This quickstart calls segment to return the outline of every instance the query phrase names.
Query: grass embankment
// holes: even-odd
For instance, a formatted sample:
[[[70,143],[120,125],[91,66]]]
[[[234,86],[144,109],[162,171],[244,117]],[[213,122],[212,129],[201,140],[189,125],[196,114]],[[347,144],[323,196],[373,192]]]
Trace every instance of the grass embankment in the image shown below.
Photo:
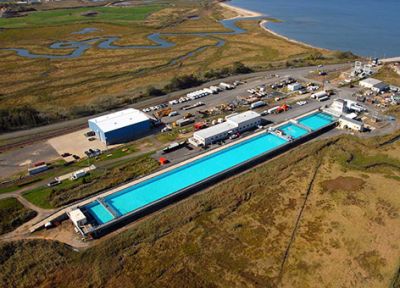
[[[394,187],[398,187],[399,181],[391,176],[399,174],[399,156],[400,142],[390,143],[396,135],[388,137],[365,140],[347,136],[309,143],[237,177],[187,199],[158,213],[151,215],[120,234],[100,241],[98,245],[77,254],[60,243],[38,241],[5,243],[1,245],[0,284],[7,287],[69,286],[96,287],[284,287],[388,287],[397,270],[400,247],[396,244],[400,236],[400,195]],[[388,166],[384,169],[371,169],[374,163]]]
[[[13,230],[19,226],[35,217],[37,214],[35,211],[25,208],[17,199],[13,198],[8,198],[4,199],[0,199],[0,235],[7,233]]]
[[[387,65],[386,65],[379,69],[378,73],[374,74],[374,76],[373,77],[389,84],[400,86],[400,75],[395,72],[392,68]]]
[[[101,169],[91,171],[89,175],[76,180],[66,180],[58,186],[50,187],[41,187],[24,193],[23,196],[30,202],[39,207],[47,209],[59,207],[106,189],[108,189],[125,182],[145,175],[150,173],[157,169],[160,165],[149,155],[143,155],[130,160],[120,162],[105,170]]]
[[[239,25],[248,30],[248,33],[237,35],[219,35],[218,38],[226,41],[224,46],[214,47],[219,40],[213,37],[197,37],[193,35],[164,37],[169,41],[176,43],[176,46],[165,49],[130,49],[114,50],[98,49],[95,43],[82,57],[65,60],[29,59],[17,56],[13,51],[0,51],[0,85],[2,89],[0,101],[7,119],[12,118],[20,129],[24,123],[21,118],[35,118],[38,125],[58,120],[83,116],[132,103],[146,96],[146,90],[149,84],[161,88],[170,83],[174,77],[193,74],[205,81],[207,72],[225,69],[239,61],[256,71],[289,65],[297,66],[321,63],[327,63],[346,60],[333,53],[313,49],[292,43],[268,33],[259,27],[257,21],[243,21]],[[122,45],[147,45],[152,43],[146,36],[154,32],[186,32],[227,31],[216,20],[221,18],[220,8],[212,6],[202,7],[201,3],[195,2],[185,5],[179,2],[176,6],[162,9],[152,14],[143,21],[127,20],[124,24],[111,22],[106,17],[119,17],[119,12],[102,13],[83,25],[75,9],[68,9],[69,13],[53,11],[37,13],[50,13],[49,18],[40,23],[55,22],[59,21],[66,24],[60,25],[6,29],[0,33],[1,46],[25,48],[35,53],[64,54],[70,53],[71,49],[60,49],[54,50],[47,48],[55,41],[81,40],[114,36],[121,37],[115,44]],[[208,48],[190,57],[170,65],[171,61],[202,47]],[[85,35],[70,34],[86,27],[98,28],[96,32]],[[138,15],[148,15],[143,11],[144,7],[133,8],[109,8],[116,11],[128,9],[135,15],[134,9],[142,9]],[[22,115],[27,108],[32,108],[40,112],[28,111],[26,116],[12,117],[8,114]],[[194,13],[201,17],[192,21],[186,18]],[[5,19],[4,21],[24,21],[24,17],[20,19]],[[37,18],[34,13],[28,17]]]

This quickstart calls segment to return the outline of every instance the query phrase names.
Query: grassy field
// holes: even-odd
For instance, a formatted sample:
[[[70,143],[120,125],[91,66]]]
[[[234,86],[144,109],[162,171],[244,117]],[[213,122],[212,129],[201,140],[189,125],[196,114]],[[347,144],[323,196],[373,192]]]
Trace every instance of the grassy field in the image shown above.
[[[24,223],[28,221],[36,216],[36,212],[28,209],[23,206],[17,199],[13,198],[0,199],[0,235],[9,232],[13,230]]]
[[[256,70],[261,70],[284,66],[290,63],[294,65],[302,65],[340,61],[335,53],[321,51],[323,56],[315,60],[313,55],[321,53],[314,49],[291,43],[266,32],[259,27],[257,21],[244,21],[239,24],[249,32],[241,35],[222,35],[218,38],[225,40],[226,44],[221,47],[213,47],[218,40],[210,37],[182,36],[168,36],[167,40],[177,43],[174,47],[163,49],[138,49],[106,50],[97,48],[96,43],[80,58],[63,60],[31,59],[19,57],[12,51],[0,51],[0,104],[3,109],[31,106],[51,121],[72,118],[128,104],[145,95],[147,87],[151,85],[162,88],[177,76],[193,74],[201,78],[208,70],[226,68],[239,61]],[[18,19],[5,19],[3,25],[22,25],[31,21],[33,23],[21,28],[4,29],[0,35],[1,48],[25,48],[35,53],[62,54],[70,53],[71,49],[62,49],[52,50],[47,47],[56,41],[81,40],[114,36],[121,38],[115,43],[119,45],[140,44],[152,44],[146,36],[154,32],[189,32],[224,31],[223,27],[216,20],[226,17],[226,13],[216,6],[203,6],[202,2],[184,2],[187,4],[126,8],[89,8],[104,10],[98,17],[87,19],[88,23],[82,23],[79,9],[42,12]],[[170,62],[196,49],[208,46],[210,47],[186,59],[171,65]],[[85,35],[70,34],[87,27],[96,28],[98,31]],[[51,13],[47,20],[41,20],[40,13]],[[189,15],[198,15],[200,19],[188,20]]]
[[[117,235],[105,237],[95,246],[79,253],[73,251],[63,244],[44,241],[32,241],[5,243],[0,246],[0,284],[5,287],[61,287],[78,285],[82,287],[304,287],[390,287],[398,271],[400,247],[397,243],[400,236],[400,195],[394,187],[398,187],[400,171],[400,141],[390,143],[398,134],[364,141],[351,136],[345,136],[309,143],[252,170],[183,201],[132,225],[128,230]]]
[[[154,5],[156,6],[147,5],[149,6],[120,8],[112,7],[91,7],[68,9],[61,9],[35,12],[31,13],[24,17],[10,18],[0,18],[0,27],[5,28],[9,28],[42,27],[58,25],[67,25],[71,24],[100,22],[118,24],[124,24],[129,23],[132,21],[143,21],[147,16],[161,8],[161,6]],[[81,15],[89,11],[98,12],[97,16],[88,17]]]

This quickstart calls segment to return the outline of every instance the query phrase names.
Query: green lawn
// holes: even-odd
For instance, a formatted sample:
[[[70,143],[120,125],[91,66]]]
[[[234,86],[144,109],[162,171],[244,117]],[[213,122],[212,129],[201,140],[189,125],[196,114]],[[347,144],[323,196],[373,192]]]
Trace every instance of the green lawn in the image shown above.
[[[0,28],[19,28],[36,26],[63,25],[84,22],[84,23],[97,22],[124,23],[143,20],[150,14],[160,9],[163,6],[153,5],[151,6],[129,7],[124,8],[110,7],[90,7],[70,9],[65,9],[46,11],[33,12],[24,17],[10,18],[0,18]],[[97,11],[99,15],[91,17],[83,16],[81,14],[88,11]]]
[[[51,201],[52,197],[52,193],[56,193],[60,191],[65,191],[65,193],[70,190],[75,189],[81,186],[86,183],[89,183],[94,180],[99,178],[104,174],[100,171],[92,171],[90,175],[84,177],[76,180],[65,180],[59,185],[52,187],[42,186],[24,193],[23,192],[23,197],[33,204],[39,207],[46,209],[51,209],[56,207]]]
[[[49,209],[53,208],[49,201],[50,195],[52,191],[49,187],[44,186],[32,190],[27,192],[23,194],[23,197],[27,199],[28,201],[37,206],[45,209]]]
[[[13,192],[19,189],[20,189],[20,187],[15,185],[13,186],[11,186],[3,188],[0,189],[0,194]]]
[[[24,223],[28,221],[36,216],[36,212],[32,210],[25,208],[17,199],[13,198],[8,198],[0,200],[0,235],[9,232],[13,230]]]
[[[138,151],[138,150],[135,145],[131,145],[127,146],[124,146],[120,148],[109,151],[106,152],[99,156],[98,162],[99,161],[108,160],[120,158],[122,157]]]
[[[158,162],[151,157],[151,153],[145,155],[136,157],[128,160],[123,160],[110,166],[105,170],[97,170],[91,171],[90,175],[84,177],[74,181],[70,180],[65,180],[62,184],[52,187],[43,186],[23,193],[23,197],[33,204],[44,209],[49,209],[63,206],[77,200],[94,194],[100,191],[114,187],[117,185],[151,173],[156,170],[159,166]]]

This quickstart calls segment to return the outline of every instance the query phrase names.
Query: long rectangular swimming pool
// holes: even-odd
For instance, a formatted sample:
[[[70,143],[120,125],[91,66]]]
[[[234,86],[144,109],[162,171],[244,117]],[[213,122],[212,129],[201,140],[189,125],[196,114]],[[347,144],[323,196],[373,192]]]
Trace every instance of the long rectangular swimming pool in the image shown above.
[[[117,218],[122,217],[132,212],[136,212],[157,202],[184,190],[221,173],[268,153],[289,143],[289,141],[284,138],[272,132],[261,134],[193,161],[133,185],[102,198],[89,203],[82,207],[86,214],[90,214],[97,223],[96,226],[106,224]],[[297,121],[300,125],[292,123],[288,123],[278,128],[286,134],[292,136],[294,140],[312,133],[304,127],[309,127],[312,131],[316,131],[325,127],[337,120],[334,117],[322,112],[317,112],[298,119]]]
[[[271,133],[265,133],[219,151],[157,176],[117,192],[108,196],[103,199],[103,203],[109,206],[121,216],[141,208],[188,187],[251,159],[288,143],[286,140]],[[84,207],[96,220],[100,224],[106,223],[114,219],[113,215],[102,205],[97,201],[88,204]]]

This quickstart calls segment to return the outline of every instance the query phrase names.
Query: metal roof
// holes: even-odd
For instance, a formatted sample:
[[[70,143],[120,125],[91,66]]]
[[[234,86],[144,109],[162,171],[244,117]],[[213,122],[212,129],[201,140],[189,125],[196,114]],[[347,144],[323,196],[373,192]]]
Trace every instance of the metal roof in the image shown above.
[[[237,128],[237,124],[232,123],[228,122],[225,122],[218,124],[202,130],[197,131],[194,133],[195,135],[204,139],[217,135],[221,134],[225,132],[228,132],[233,129]]]
[[[72,221],[76,223],[83,220],[86,220],[86,217],[82,211],[78,208],[75,209],[69,212],[69,217],[71,220]]]
[[[226,118],[228,122],[230,122],[238,124],[245,122],[252,119],[256,119],[260,117],[260,114],[256,112],[252,111],[247,111],[239,114],[235,114],[231,116],[228,115]]]
[[[204,139],[207,138],[224,133],[224,132],[228,132],[233,129],[237,128],[240,124],[249,120],[258,119],[260,116],[260,114],[253,111],[248,111],[238,114],[234,114],[226,116],[226,122],[221,123],[199,131],[197,131],[193,134]]]
[[[361,83],[359,84],[368,85],[374,86],[382,83],[383,82],[379,80],[374,78],[368,78],[359,82]]]
[[[132,125],[146,121],[147,121],[151,118],[141,111],[131,108],[127,109],[123,110],[105,115],[95,118],[89,120],[89,122],[95,123],[103,132],[107,132],[115,130]]]

